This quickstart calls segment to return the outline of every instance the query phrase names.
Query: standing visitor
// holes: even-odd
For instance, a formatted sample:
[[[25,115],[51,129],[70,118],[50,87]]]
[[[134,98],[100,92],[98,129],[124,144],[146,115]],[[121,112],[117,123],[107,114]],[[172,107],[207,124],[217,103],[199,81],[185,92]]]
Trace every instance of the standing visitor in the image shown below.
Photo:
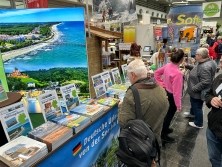
[[[173,129],[169,128],[173,117],[174,117],[176,111],[180,112],[181,111],[182,99],[182,94],[183,76],[182,72],[179,69],[179,65],[183,62],[184,54],[183,50],[182,49],[178,49],[177,51],[172,53],[171,58],[171,62],[160,68],[154,73],[154,76],[157,82],[164,88],[165,88],[167,93],[169,104],[170,105],[167,113],[164,119],[164,121],[162,127],[161,137],[162,141],[171,143],[176,141],[175,140],[175,139],[168,136],[168,134],[173,132]]]
[[[213,51],[215,56],[215,62],[217,67],[217,71],[218,73],[220,69],[219,64],[221,58],[222,52],[222,36],[218,36],[217,39],[217,40],[214,44],[212,48]]]
[[[112,21],[113,12],[112,7],[110,7],[108,13],[109,17],[109,21]]]
[[[222,165],[222,121],[221,123],[222,117],[222,73],[215,78],[213,82],[210,90],[206,95],[206,104],[211,110],[208,115],[208,127],[206,131],[206,133],[208,152],[209,158],[212,165],[212,167],[221,167]],[[220,68],[222,68],[222,59],[220,59]]]
[[[105,22],[106,15],[106,11],[104,10],[103,9],[102,16],[102,22]]]
[[[156,135],[156,137],[159,143],[161,143],[160,137],[162,126],[163,121],[169,106],[165,90],[155,82],[151,79],[147,77],[147,69],[145,66],[143,61],[139,59],[135,59],[137,60],[131,61],[127,67],[127,74],[131,84],[135,85],[138,83],[144,83],[149,85],[151,89],[138,89],[139,94],[140,98],[142,111],[144,122],[151,126],[152,129]],[[119,104],[118,115],[118,122],[120,126],[121,127],[125,127],[124,126],[128,120],[131,120],[136,119],[135,108],[135,103],[133,94],[131,89],[128,89],[122,103],[123,104]]]
[[[203,112],[202,108],[203,106],[203,102],[201,99],[201,92],[202,90],[210,87],[214,77],[216,70],[216,66],[214,62],[208,57],[209,52],[208,49],[204,48],[198,48],[196,52],[196,59],[197,63],[195,66],[191,65],[186,65],[185,63],[185,68],[191,70],[190,73],[188,80],[188,86],[187,91],[190,96],[190,101],[191,105],[190,112],[184,112],[185,117],[194,117],[194,122],[189,122],[189,125],[196,128],[203,128]]]

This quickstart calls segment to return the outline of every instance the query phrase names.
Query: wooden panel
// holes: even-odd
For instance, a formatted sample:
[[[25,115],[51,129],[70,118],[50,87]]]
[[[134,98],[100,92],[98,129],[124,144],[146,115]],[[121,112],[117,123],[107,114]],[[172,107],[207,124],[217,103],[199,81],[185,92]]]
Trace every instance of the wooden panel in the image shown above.
[[[96,96],[93,85],[91,77],[92,76],[102,72],[103,70],[102,62],[102,58],[101,53],[102,55],[101,41],[99,37],[92,36],[91,38],[87,38],[87,43],[88,61],[89,76],[90,94],[91,98],[94,98]]]

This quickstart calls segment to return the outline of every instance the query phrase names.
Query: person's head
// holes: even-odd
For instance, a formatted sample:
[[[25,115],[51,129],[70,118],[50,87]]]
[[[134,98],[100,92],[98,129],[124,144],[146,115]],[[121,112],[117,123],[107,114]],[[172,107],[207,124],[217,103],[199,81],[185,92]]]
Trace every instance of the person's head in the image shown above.
[[[222,40],[222,36],[218,36],[217,39],[218,40]]]
[[[164,44],[167,44],[168,40],[167,38],[164,38],[163,41]]]
[[[132,63],[131,61],[127,67],[127,73],[131,84],[132,84],[138,80],[138,79],[142,78],[146,78],[147,76],[147,68],[145,66],[144,62],[140,59],[136,59],[132,61]]]
[[[179,64],[181,64],[183,60],[184,56],[184,51],[181,49],[177,49],[177,51],[176,52],[172,52],[171,59],[170,59],[172,63]]]
[[[207,48],[199,48],[198,50],[197,48],[196,55],[196,60],[199,62],[201,62],[208,58],[209,52]]]
[[[211,38],[215,38],[215,34],[213,32],[211,35]]]
[[[208,50],[209,46],[208,44],[204,44],[200,47],[205,48],[207,48]]]

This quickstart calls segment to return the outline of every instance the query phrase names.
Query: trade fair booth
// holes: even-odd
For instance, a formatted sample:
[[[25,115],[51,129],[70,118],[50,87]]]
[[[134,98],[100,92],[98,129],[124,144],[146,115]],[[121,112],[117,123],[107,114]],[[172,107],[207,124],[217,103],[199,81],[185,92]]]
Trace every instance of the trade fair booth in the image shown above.
[[[172,7],[168,16],[168,24],[158,25],[153,24],[139,25],[133,23],[137,20],[133,3],[130,9],[121,14],[114,11],[113,16],[105,17],[110,20],[104,24],[102,20],[102,8],[98,7],[94,15],[95,22],[91,25],[84,22],[84,8],[59,8],[7,10],[0,14],[1,21],[0,26],[4,32],[0,37],[2,42],[1,53],[2,64],[0,89],[5,91],[7,96],[1,96],[0,105],[1,135],[4,135],[6,140],[1,143],[0,156],[0,166],[35,166],[40,167],[51,166],[55,167],[66,166],[78,166],[82,167],[103,165],[108,166],[114,166],[118,164],[118,160],[115,155],[115,151],[118,146],[118,135],[120,129],[118,123],[118,103],[124,99],[125,93],[130,85],[127,75],[127,64],[134,59],[142,59],[148,70],[154,71],[170,61],[170,54],[163,54],[164,58],[161,62],[160,50],[163,45],[162,38],[168,38],[169,44],[173,47],[183,48],[188,62],[200,43],[201,21],[201,11],[199,5]],[[186,92],[189,72],[181,69],[184,75],[183,97]],[[150,59],[155,51],[159,54],[155,59],[155,68],[152,69]],[[18,95],[15,100],[10,95],[12,92]],[[3,18],[4,12],[8,12],[11,16]],[[108,7],[103,10],[109,11]],[[21,17],[19,23],[16,21]]]

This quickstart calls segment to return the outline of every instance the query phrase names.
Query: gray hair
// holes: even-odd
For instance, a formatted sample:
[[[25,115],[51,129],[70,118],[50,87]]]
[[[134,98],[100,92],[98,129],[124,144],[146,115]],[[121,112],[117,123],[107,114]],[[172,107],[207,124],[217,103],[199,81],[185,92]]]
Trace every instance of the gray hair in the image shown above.
[[[221,40],[222,38],[222,36],[218,36],[217,39],[218,41],[218,39]]]
[[[209,52],[207,48],[200,48],[198,49],[197,49],[196,53],[202,56],[203,60],[204,59],[208,58]]]
[[[131,61],[127,67],[127,71],[128,73],[133,72],[134,72],[137,77],[141,77],[145,75],[147,76],[147,69],[143,61],[139,59],[136,59],[132,61],[132,63]]]
[[[200,47],[205,48],[207,48],[208,50],[209,46],[208,44],[204,44]]]

